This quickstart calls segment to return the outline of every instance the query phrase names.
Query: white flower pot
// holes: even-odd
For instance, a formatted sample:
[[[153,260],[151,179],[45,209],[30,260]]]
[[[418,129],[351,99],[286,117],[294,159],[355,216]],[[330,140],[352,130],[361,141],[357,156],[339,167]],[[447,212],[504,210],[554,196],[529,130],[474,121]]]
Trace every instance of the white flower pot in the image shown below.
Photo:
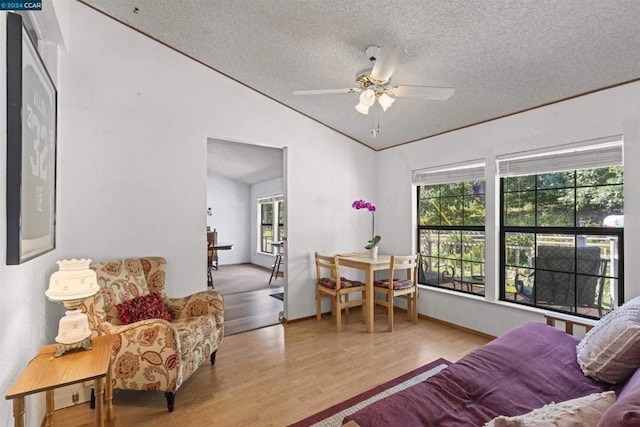
[[[369,249],[369,257],[374,258],[374,259],[377,258],[378,252],[378,246],[376,246],[374,247]]]

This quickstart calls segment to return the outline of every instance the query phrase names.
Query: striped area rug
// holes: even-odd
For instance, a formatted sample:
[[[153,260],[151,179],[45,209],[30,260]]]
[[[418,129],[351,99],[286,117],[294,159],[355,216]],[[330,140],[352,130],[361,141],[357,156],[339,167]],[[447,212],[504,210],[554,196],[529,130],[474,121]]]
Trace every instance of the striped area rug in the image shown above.
[[[436,374],[448,366],[450,362],[444,359],[440,358],[422,367],[416,369],[390,381],[358,395],[341,403],[335,405],[309,417],[290,425],[289,427],[332,427],[341,426],[343,418],[375,402],[425,380],[431,376]]]

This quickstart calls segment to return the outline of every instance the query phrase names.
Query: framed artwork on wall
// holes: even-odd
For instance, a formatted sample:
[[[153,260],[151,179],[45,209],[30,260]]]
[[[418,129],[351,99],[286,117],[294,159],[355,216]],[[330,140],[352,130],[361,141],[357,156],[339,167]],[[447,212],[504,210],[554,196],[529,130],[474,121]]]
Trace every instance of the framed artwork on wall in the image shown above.
[[[7,177],[6,182],[7,250],[6,259],[7,265],[19,264],[55,249],[56,178],[57,91],[33,41],[24,27],[21,15],[7,13]]]

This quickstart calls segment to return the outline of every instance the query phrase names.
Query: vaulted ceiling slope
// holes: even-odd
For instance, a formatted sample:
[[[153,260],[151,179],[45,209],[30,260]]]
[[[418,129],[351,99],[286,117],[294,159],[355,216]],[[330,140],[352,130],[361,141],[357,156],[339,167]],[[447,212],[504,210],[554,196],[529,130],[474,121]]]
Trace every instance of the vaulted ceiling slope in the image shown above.
[[[376,150],[387,148],[635,80],[640,78],[640,1],[636,0],[324,0],[219,0],[215,1],[133,0],[80,0],[86,4],[275,100],[337,131]],[[392,76],[392,84],[454,87],[454,94],[447,102],[402,96],[385,112],[375,105],[367,116],[355,111],[359,93],[347,93],[295,96],[293,90],[346,88],[355,87],[355,73],[370,65],[364,50],[370,45],[403,47],[406,51]],[[370,134],[379,124],[380,132],[375,138]]]
[[[207,170],[211,173],[250,185],[282,177],[284,173],[284,158],[283,149],[272,148],[224,140],[211,139],[207,140]]]

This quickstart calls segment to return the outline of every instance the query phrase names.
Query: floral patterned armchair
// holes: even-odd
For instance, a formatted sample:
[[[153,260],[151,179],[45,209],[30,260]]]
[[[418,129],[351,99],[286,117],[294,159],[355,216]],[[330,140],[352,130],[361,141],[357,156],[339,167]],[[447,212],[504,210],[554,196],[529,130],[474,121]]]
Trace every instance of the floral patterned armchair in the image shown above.
[[[144,257],[91,263],[90,268],[96,271],[100,292],[84,301],[83,310],[87,313],[94,336],[108,334],[116,336],[112,354],[112,365],[111,378],[114,388],[140,390],[164,390],[169,412],[173,411],[175,394],[183,382],[208,358],[213,366],[217,349],[223,338],[224,307],[222,295],[215,291],[204,291],[182,298],[168,298],[165,293],[166,260],[160,257]],[[158,318],[149,318],[124,325],[118,315],[118,309],[153,292],[158,294],[172,318],[171,322]]]

